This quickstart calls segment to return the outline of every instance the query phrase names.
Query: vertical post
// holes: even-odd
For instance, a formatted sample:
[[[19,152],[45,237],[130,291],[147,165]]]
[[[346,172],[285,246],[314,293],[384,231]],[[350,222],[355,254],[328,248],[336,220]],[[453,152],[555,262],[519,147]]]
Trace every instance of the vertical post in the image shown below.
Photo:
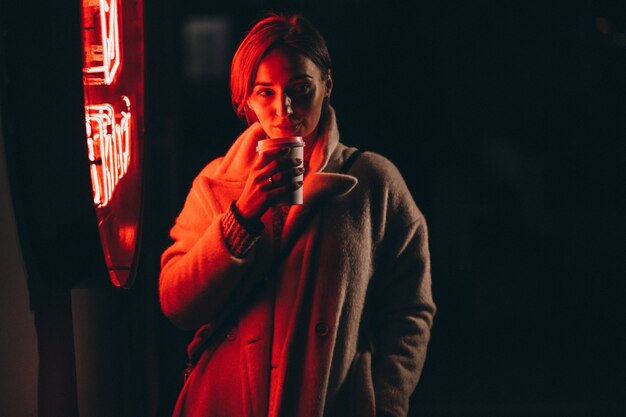
[[[78,417],[77,384],[71,298],[70,289],[56,289],[50,291],[38,292],[32,299],[37,337],[39,363],[38,392],[38,417]]]

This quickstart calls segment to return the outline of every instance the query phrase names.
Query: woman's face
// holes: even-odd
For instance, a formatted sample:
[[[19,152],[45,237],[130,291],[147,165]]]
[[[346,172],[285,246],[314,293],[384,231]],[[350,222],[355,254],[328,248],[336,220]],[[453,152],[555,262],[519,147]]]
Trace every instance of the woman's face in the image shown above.
[[[270,51],[261,61],[259,65],[251,94],[248,98],[247,103],[257,118],[266,133],[270,138],[291,136],[303,136],[305,140],[314,134],[320,118],[325,97],[329,97],[332,87],[332,82],[329,74],[325,74],[308,58],[288,48],[277,48]]]

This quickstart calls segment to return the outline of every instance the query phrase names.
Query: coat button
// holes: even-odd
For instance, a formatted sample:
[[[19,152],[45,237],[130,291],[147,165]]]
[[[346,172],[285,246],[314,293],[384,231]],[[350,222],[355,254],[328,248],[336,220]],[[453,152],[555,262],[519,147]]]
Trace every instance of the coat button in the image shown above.
[[[235,327],[231,329],[226,336],[227,340],[232,341],[236,340],[237,336],[237,328]]]
[[[320,322],[316,324],[315,329],[316,334],[321,337],[328,335],[329,331],[329,325],[323,322]]]

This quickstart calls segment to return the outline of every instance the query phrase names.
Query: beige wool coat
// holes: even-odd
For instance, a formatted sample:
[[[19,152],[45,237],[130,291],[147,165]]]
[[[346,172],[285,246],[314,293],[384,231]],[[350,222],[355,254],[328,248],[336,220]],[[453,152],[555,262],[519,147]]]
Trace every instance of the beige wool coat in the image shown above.
[[[280,284],[267,284],[239,313],[229,332],[206,350],[181,391],[174,416],[322,417],[339,416],[375,416],[377,412],[400,417],[407,414],[410,395],[416,387],[423,367],[435,309],[431,293],[431,279],[426,223],[398,170],[386,158],[368,151],[360,156],[347,175],[336,173],[354,149],[341,144],[332,108],[322,121],[323,131],[314,145],[309,171],[304,180],[304,205],[290,207],[282,233],[283,239],[296,229],[304,211],[319,203],[323,207],[295,245],[279,272],[267,282],[292,283],[289,300],[280,300]],[[219,221],[230,205],[240,195],[256,152],[256,142],[266,136],[258,123],[252,124],[236,141],[226,155],[209,163],[194,181],[184,207],[170,233],[174,243],[163,254],[159,288],[162,311],[175,324],[184,329],[199,328],[189,350],[195,349],[216,327],[226,312],[235,308],[257,280],[268,278],[263,276],[274,254],[271,218],[264,215],[265,230],[251,252],[242,260],[231,255],[223,240]],[[280,345],[273,338],[277,319],[283,328]]]

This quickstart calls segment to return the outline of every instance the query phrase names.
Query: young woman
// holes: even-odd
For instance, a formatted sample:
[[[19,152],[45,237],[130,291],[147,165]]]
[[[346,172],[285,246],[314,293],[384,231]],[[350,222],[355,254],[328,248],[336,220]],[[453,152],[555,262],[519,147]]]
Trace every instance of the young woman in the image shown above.
[[[199,329],[189,348],[190,356],[199,358],[185,383],[175,409],[175,416],[404,416],[423,367],[435,308],[432,298],[426,223],[399,172],[386,158],[371,152],[362,153],[349,168],[344,165],[356,149],[342,145],[329,98],[333,87],[330,58],[324,39],[308,21],[297,15],[271,15],[258,22],[245,37],[234,56],[231,71],[232,102],[237,113],[250,124],[224,156],[210,162],[196,178],[183,209],[170,233],[174,244],[163,253],[159,288],[162,310],[181,329]],[[255,147],[260,139],[300,135],[305,141],[304,160],[278,158],[290,150],[284,149],[258,154]],[[304,187],[304,205],[284,206],[276,203],[299,187]],[[275,260],[281,250],[288,252],[282,261]],[[293,180],[304,173],[304,181]]]

